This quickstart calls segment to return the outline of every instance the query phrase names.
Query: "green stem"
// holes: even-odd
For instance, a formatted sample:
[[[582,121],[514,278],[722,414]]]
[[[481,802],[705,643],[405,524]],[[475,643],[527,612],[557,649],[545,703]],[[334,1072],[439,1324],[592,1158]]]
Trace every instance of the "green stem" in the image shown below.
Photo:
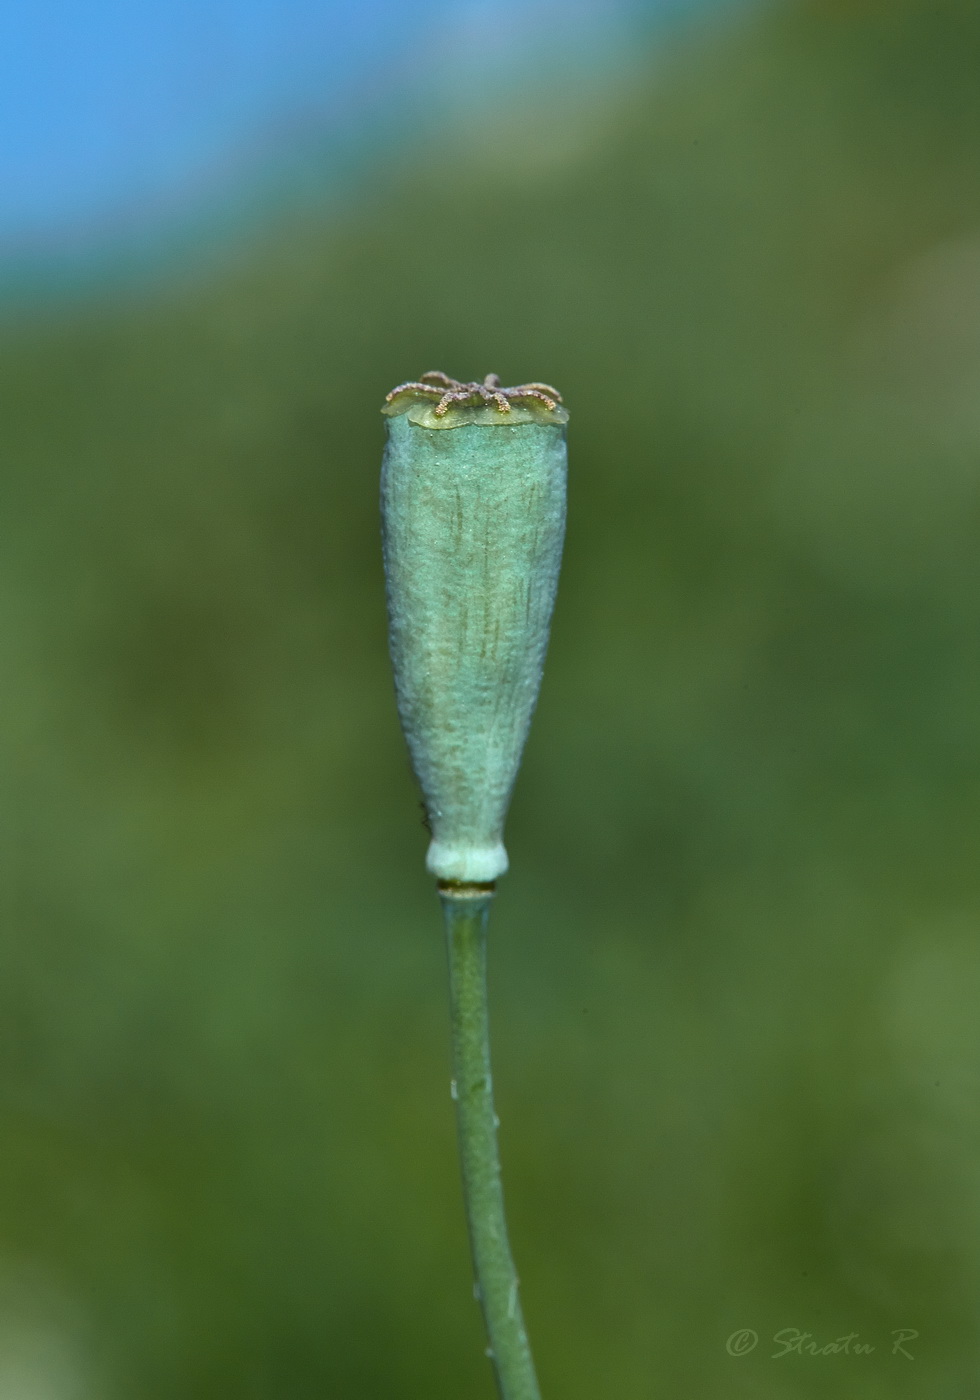
[[[486,930],[492,893],[457,894],[441,892],[448,941],[454,1089],[465,1204],[477,1287],[501,1400],[541,1400],[519,1298],[518,1280],[509,1245],[504,1209],[491,1078],[486,977]]]

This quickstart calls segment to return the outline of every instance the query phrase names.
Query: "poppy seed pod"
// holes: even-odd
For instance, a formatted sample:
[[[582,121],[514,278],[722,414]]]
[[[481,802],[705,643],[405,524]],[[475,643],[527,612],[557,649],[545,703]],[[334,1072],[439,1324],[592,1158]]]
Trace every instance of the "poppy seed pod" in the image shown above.
[[[565,524],[567,414],[555,389],[537,383],[504,390],[492,374],[481,383],[463,384],[435,371],[392,391],[385,406],[387,433],[381,488],[384,554],[391,649],[399,714],[423,796],[432,836],[426,867],[449,886],[490,884],[508,868],[502,828],[539,689],[556,589]]]

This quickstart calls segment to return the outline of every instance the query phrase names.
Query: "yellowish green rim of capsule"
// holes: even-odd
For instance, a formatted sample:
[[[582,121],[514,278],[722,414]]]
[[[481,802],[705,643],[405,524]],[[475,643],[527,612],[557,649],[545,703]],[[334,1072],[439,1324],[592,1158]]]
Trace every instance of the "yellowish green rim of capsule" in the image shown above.
[[[509,412],[503,412],[495,406],[485,404],[451,405],[443,416],[435,416],[435,403],[421,399],[412,392],[405,392],[382,406],[381,412],[386,418],[407,414],[410,424],[429,429],[449,429],[472,425],[484,427],[512,427],[530,423],[552,425],[566,424],[569,419],[568,411],[559,403],[552,411],[532,400],[512,405]]]

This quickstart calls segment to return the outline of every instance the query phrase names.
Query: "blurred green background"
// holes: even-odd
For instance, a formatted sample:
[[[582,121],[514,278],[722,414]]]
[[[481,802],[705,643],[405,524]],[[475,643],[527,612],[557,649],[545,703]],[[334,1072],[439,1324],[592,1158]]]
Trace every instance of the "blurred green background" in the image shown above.
[[[980,1391],[980,1038],[980,7],[968,0],[814,0],[763,8],[678,43],[585,107],[551,98],[382,165],[341,208],[283,217],[228,256],[132,290],[9,318],[0,332],[0,898],[0,1400],[419,1400],[493,1395],[469,1273],[451,1117],[443,949],[417,800],[395,714],[386,647],[377,509],[383,393],[426,369],[557,382],[571,410],[570,525],[549,665],[507,832],[512,864],[492,917],[495,1074],[512,1233],[547,1400],[977,1396]],[[826,1342],[855,1331],[873,1354],[773,1357],[772,1334],[787,1327]],[[752,1353],[730,1356],[725,1339],[748,1327],[762,1338]],[[897,1328],[917,1330],[910,1360],[891,1351]]]

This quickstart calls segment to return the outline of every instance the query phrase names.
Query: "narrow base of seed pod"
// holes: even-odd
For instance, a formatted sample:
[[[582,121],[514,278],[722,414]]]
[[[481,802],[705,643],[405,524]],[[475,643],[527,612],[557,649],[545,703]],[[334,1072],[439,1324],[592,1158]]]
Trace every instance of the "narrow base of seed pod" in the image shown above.
[[[444,899],[488,899],[496,893],[496,882],[466,883],[449,880],[438,880],[437,885],[438,894]]]
[[[510,863],[503,843],[485,846],[463,845],[433,840],[429,847],[426,860],[426,869],[439,880],[462,884],[482,884],[492,882],[507,871]]]

